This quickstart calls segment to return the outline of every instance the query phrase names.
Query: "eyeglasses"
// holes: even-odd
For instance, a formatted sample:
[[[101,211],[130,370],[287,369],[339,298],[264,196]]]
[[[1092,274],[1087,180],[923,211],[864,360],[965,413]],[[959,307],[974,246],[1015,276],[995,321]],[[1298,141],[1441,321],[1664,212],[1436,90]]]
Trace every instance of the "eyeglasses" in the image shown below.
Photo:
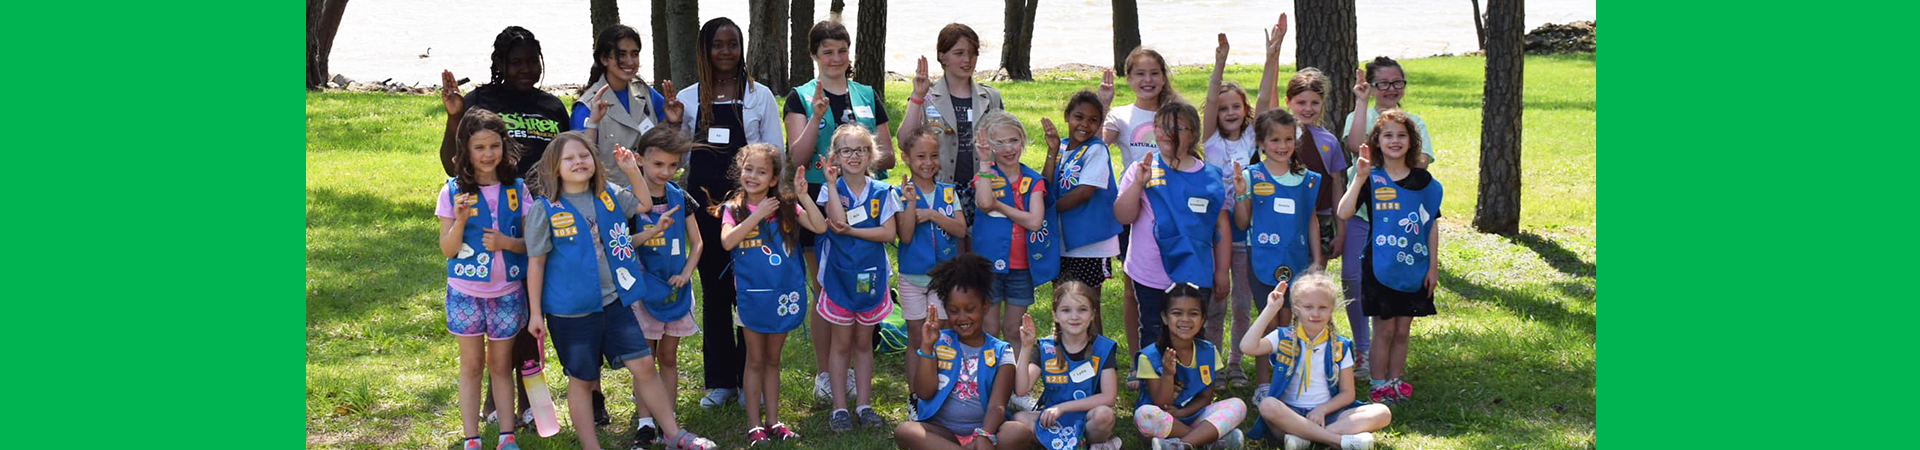
[[[988,142],[990,146],[1001,148],[1018,148],[1022,143],[1020,138],[1015,138],[1000,140],[989,140]]]
[[[836,153],[846,154],[853,153],[866,153],[873,150],[873,146],[860,146],[858,147],[838,147],[835,149]]]
[[[1377,89],[1384,90],[1392,89],[1395,90],[1404,89],[1408,83],[1404,80],[1399,80],[1391,82],[1375,82],[1370,84]]]

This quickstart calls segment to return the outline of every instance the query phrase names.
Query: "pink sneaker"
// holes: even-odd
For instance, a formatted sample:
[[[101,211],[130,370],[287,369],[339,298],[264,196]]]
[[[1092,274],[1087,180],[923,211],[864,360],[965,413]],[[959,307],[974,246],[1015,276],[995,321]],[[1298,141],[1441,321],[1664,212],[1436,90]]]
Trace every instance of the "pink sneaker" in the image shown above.
[[[1413,391],[1411,384],[1401,381],[1396,381],[1392,387],[1396,390],[1396,396],[1402,400],[1411,400]]]
[[[748,446],[751,447],[770,442],[771,442],[764,427],[754,427],[747,432],[747,436]]]
[[[784,441],[799,439],[801,436],[797,433],[793,431],[784,423],[776,423],[768,428],[770,435],[774,438]]]
[[[1370,398],[1373,403],[1391,404],[1396,401],[1397,391],[1390,385],[1372,389],[1370,392]]]

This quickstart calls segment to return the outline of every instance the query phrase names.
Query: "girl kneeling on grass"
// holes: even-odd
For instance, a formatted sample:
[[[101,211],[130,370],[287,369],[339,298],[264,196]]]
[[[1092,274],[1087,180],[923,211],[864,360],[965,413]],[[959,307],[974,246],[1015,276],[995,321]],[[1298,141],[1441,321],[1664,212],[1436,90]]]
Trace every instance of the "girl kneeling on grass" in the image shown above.
[[[1369,144],[1363,145],[1355,176],[1338,206],[1339,219],[1345,220],[1364,210],[1370,217],[1370,235],[1361,259],[1363,310],[1373,321],[1370,397],[1377,403],[1412,399],[1412,385],[1401,381],[1412,318],[1436,313],[1433,298],[1437,285],[1438,231],[1437,226],[1443,194],[1442,185],[1426,170],[1418,167],[1421,142],[1411,118],[1397,110],[1383,113],[1369,134]],[[1377,160],[1381,167],[1370,167]]]
[[[792,184],[783,189],[777,184],[782,170],[780,151],[770,144],[756,143],[742,147],[734,160],[733,175],[740,188],[722,206],[722,246],[731,251],[738,317],[745,329],[747,361],[743,377],[743,391],[750,428],[746,434],[750,446],[776,438],[789,441],[801,437],[778,419],[780,354],[788,333],[800,325],[807,304],[805,274],[796,235],[802,227],[816,233],[825,231],[824,219],[812,202],[800,201],[797,197],[805,188],[804,171],[793,170]]]
[[[1114,355],[1117,343],[1102,335],[1101,314],[1093,300],[1096,291],[1079,281],[1062,281],[1056,284],[1054,308],[1054,335],[1034,340],[1035,330],[1030,316],[1025,316],[1021,325],[1022,341],[1036,343],[1022,349],[1016,366],[1021,369],[1019,381],[1015,388],[1016,394],[1026,396],[1036,378],[1043,381],[1039,411],[1018,412],[1014,419],[1033,430],[1032,434],[1014,434],[1011,429],[1003,428],[1000,440],[1026,445],[1032,441],[1050,450],[1069,450],[1078,448],[1080,442],[1089,442],[1091,450],[1119,450],[1122,440],[1112,435],[1118,386]]]
[[[1188,283],[1178,283],[1165,292],[1166,306],[1162,312],[1163,325],[1156,342],[1142,348],[1135,366],[1144,391],[1138,397],[1134,417],[1140,433],[1152,439],[1152,449],[1180,449],[1212,444],[1209,448],[1239,448],[1243,441],[1241,432],[1236,428],[1245,415],[1245,402],[1232,396],[1218,402],[1214,400],[1215,372],[1223,366],[1220,353],[1214,344],[1199,337],[1205,320],[1206,308],[1212,295],[1211,290]]]
[[[1268,359],[1273,365],[1272,385],[1258,405],[1262,421],[1255,423],[1250,434],[1255,439],[1263,438],[1269,425],[1284,434],[1283,442],[1285,450],[1304,450],[1313,442],[1336,445],[1343,450],[1370,449],[1373,443],[1372,431],[1384,428],[1392,419],[1388,407],[1379,403],[1369,404],[1356,401],[1353,383],[1353,341],[1337,333],[1332,324],[1333,311],[1340,307],[1333,279],[1323,272],[1312,272],[1296,279],[1290,295],[1294,298],[1292,324],[1274,330],[1261,339],[1248,334],[1239,344],[1244,353],[1257,357],[1271,355]],[[1276,307],[1264,308],[1254,323],[1258,330],[1274,324],[1288,283],[1283,281],[1269,296],[1267,303]]]
[[[521,230],[522,207],[532,202],[518,175],[515,142],[507,139],[506,125],[497,114],[481,108],[469,108],[459,122],[455,145],[461,150],[452,157],[454,177],[448,179],[438,195],[436,214],[442,222],[438,242],[447,262],[447,293],[445,302],[448,331],[456,336],[460,350],[458,387],[460,416],[464,435],[463,449],[474,450],[482,447],[478,426],[482,370],[491,376],[493,397],[499,405],[514,405],[514,375],[510,358],[514,337],[527,322],[528,307],[522,279],[528,262]],[[498,448],[518,450],[513,435],[518,415],[501,415]]]
[[[598,163],[588,137],[575,131],[557,136],[538,168],[545,180],[539,196],[528,205],[526,246],[531,259],[526,280],[532,312],[527,329],[535,336],[545,336],[551,319],[554,345],[568,378],[568,410],[583,448],[601,448],[594,427],[581,425],[593,423],[590,391],[600,374],[601,361],[628,369],[637,401],[646,405],[673,449],[711,449],[715,443],[678,427],[672,402],[661,385],[649,348],[631,307],[645,291],[627,223],[635,215],[652,208],[647,182],[636,185],[637,194],[610,184]],[[630,180],[643,180],[635,154],[617,147],[614,158]]]
[[[1006,406],[1016,381],[1014,356],[1006,343],[986,333],[983,327],[987,292],[995,277],[991,263],[984,257],[968,253],[940,263],[931,270],[931,287],[943,300],[952,329],[942,329],[936,313],[929,310],[928,319],[918,332],[922,333],[921,346],[916,349],[920,366],[908,384],[917,400],[914,420],[897,425],[893,436],[897,446],[904,449],[956,449],[1019,448],[1009,441],[1003,446],[997,436],[1003,433],[1026,433],[1024,424],[1007,420]]]

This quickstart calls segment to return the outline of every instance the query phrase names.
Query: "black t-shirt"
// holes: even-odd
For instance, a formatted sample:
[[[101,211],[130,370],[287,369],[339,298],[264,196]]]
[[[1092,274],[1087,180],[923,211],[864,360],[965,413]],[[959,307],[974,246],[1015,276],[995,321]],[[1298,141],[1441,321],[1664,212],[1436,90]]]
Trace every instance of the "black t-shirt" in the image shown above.
[[[694,198],[717,203],[725,198],[736,185],[735,181],[729,178],[728,174],[739,149],[747,145],[745,131],[741,119],[741,106],[737,103],[713,103],[708,107],[712,113],[709,128],[725,128],[729,130],[728,143],[723,145],[711,143],[705,130],[696,131],[696,140],[707,145],[696,147],[688,153],[688,164],[685,179],[688,194]]]
[[[1421,190],[1426,188],[1433,180],[1431,173],[1424,169],[1413,168],[1407,176],[1393,182],[1402,189]],[[1372,208],[1372,181],[1369,176],[1366,186],[1367,190],[1359,195],[1357,206],[1366,210],[1371,218],[1373,213]],[[1433,214],[1435,218],[1440,217],[1440,211],[1435,210]],[[1356,174],[1356,176],[1366,176],[1366,174]]]
[[[955,175],[956,179],[964,175],[970,178],[976,171],[975,165],[976,161],[971,111],[972,105],[971,98],[950,97],[950,101],[953,107],[952,116],[955,127],[955,134],[957,146]]]
[[[852,110],[849,95],[835,94],[831,92],[824,91],[829,101],[829,109],[839,124],[853,123],[856,119]],[[796,91],[788,93],[783,110],[785,114],[794,114],[807,115],[806,106],[799,93]],[[882,105],[875,104],[873,110],[875,124],[882,124],[890,122],[885,109]],[[823,119],[821,133],[831,133],[833,130],[824,130],[825,123]]]
[[[1061,352],[1066,354],[1069,360],[1069,368],[1089,360],[1093,346],[1091,341],[1077,352],[1068,351],[1066,344],[1056,341],[1057,349]],[[1036,360],[1030,363],[1043,365],[1047,362],[1037,359],[1042,358],[1037,341],[1028,344],[1028,348]],[[1094,368],[1096,372],[1116,368],[1115,358],[1109,357],[1101,361],[1099,366]],[[1092,395],[1102,393],[1101,383],[1094,383]],[[1027,370],[1023,367],[1018,370]]]
[[[509,139],[513,139],[521,150],[517,165],[523,177],[530,173],[548,145],[558,134],[571,130],[567,108],[559,98],[538,89],[527,92],[516,91],[504,85],[487,84],[465,95],[465,104],[470,108],[482,108],[497,113],[505,123]]]

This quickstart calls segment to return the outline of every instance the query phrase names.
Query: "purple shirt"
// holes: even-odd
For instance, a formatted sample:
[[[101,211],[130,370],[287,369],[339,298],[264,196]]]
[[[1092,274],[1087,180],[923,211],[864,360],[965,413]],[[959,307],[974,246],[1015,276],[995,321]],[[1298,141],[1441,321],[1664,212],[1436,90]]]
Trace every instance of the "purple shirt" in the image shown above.
[[[1139,200],[1140,214],[1131,225],[1133,230],[1130,234],[1129,247],[1123,263],[1124,272],[1134,281],[1151,288],[1164,290],[1172,286],[1171,279],[1164,266],[1160,248],[1153,237],[1154,213],[1144,191]],[[1136,180],[1136,172],[1129,163],[1120,186],[1123,191],[1137,181],[1144,182],[1144,180]],[[1191,170],[1179,170],[1187,173],[1198,172],[1206,165],[1198,161],[1191,161]]]

